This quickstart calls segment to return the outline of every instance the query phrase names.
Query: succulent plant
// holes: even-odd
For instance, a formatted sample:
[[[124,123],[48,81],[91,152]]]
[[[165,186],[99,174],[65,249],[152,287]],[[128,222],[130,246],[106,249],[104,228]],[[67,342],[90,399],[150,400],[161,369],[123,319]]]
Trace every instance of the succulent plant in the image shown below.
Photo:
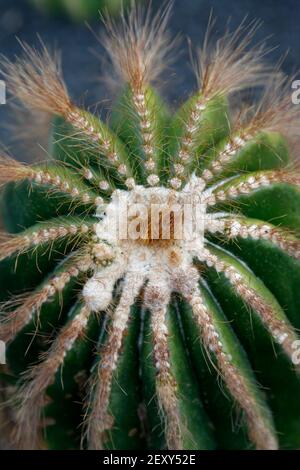
[[[300,109],[292,103],[282,77],[264,64],[265,47],[248,48],[257,25],[241,25],[237,32],[227,32],[213,45],[207,37],[195,60],[197,91],[174,114],[169,111],[156,90],[175,52],[176,43],[167,31],[169,7],[152,18],[135,8],[118,23],[108,19],[103,42],[112,64],[112,71],[122,87],[107,123],[74,104],[69,97],[57,60],[42,45],[40,52],[24,44],[24,56],[13,63],[7,60],[1,67],[12,92],[29,110],[47,112],[53,117],[48,159],[28,166],[3,155],[0,165],[2,219],[7,231],[1,235],[1,339],[7,343],[7,365],[1,379],[7,381],[7,406],[14,411],[13,434],[15,445],[24,448],[74,449],[80,447],[94,449],[262,449],[297,448],[300,444],[300,419],[299,342],[296,329],[300,327],[299,266],[300,176],[289,160],[289,152],[297,136]],[[242,89],[263,87],[261,101],[240,106],[236,113],[231,105]]]
[[[53,14],[58,16],[65,15],[75,21],[83,21],[94,17],[100,11],[105,10],[110,12],[110,14],[116,14],[130,1],[126,0],[30,0],[36,7],[45,12]]]

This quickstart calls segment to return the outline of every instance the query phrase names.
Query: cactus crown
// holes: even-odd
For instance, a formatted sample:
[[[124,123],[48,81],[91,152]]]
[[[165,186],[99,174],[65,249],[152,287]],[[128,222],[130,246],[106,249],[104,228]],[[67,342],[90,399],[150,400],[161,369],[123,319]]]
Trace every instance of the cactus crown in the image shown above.
[[[74,104],[63,81],[57,56],[52,56],[42,44],[40,52],[23,44],[24,56],[15,62],[5,61],[2,70],[13,93],[28,109],[53,115],[51,145],[52,159],[28,166],[5,156],[0,159],[0,181],[5,185],[2,196],[2,213],[8,232],[3,234],[0,249],[2,289],[1,339],[8,343],[10,381],[20,374],[11,403],[15,411],[14,437],[19,447],[32,448],[43,446],[66,448],[82,445],[91,448],[138,448],[145,441],[150,448],[191,449],[222,447],[277,449],[279,430],[284,447],[300,444],[271,412],[279,403],[269,399],[262,390],[252,369],[262,371],[258,379],[266,386],[263,375],[267,368],[260,355],[273,358],[275,371],[286,370],[295,389],[300,387],[297,374],[285,361],[292,360],[297,336],[290,313],[270,277],[266,262],[278,261],[283,275],[299,276],[300,243],[295,232],[299,221],[287,202],[299,198],[300,175],[287,166],[287,142],[297,134],[299,112],[284,89],[283,81],[263,64],[264,46],[248,49],[257,25],[241,25],[237,32],[227,32],[214,46],[207,36],[203,47],[195,60],[198,90],[172,117],[154,88],[175,53],[175,43],[166,29],[170,7],[153,17],[136,7],[117,23],[106,20],[107,31],[101,38],[123,90],[113,110],[109,125]],[[267,89],[260,104],[242,110],[234,120],[228,108],[231,97],[244,88],[264,85]],[[230,421],[232,403],[236,404],[235,416],[242,412],[242,426],[232,431]],[[279,360],[272,352],[272,341],[278,345]],[[225,385],[225,394],[220,390],[218,381]],[[291,292],[285,303],[291,302]]]

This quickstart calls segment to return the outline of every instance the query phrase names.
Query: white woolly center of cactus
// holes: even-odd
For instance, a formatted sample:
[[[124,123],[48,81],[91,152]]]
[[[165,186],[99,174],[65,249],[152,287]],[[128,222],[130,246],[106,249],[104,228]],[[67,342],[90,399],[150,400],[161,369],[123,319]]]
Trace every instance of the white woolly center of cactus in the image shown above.
[[[129,191],[117,190],[111,195],[111,200],[103,210],[103,206],[97,215],[101,221],[97,224],[96,233],[99,239],[118,246],[130,246],[140,244],[152,249],[156,249],[173,244],[187,248],[196,243],[199,250],[203,247],[207,207],[202,198],[202,185],[199,186],[200,179],[193,176],[182,191],[160,187],[149,188],[142,186],[137,186]]]
[[[203,197],[203,181],[193,175],[184,188],[180,191],[163,187],[147,188],[143,186],[137,186],[130,191],[116,190],[112,195],[111,200],[97,215],[100,220],[96,226],[96,235],[99,241],[99,251],[103,250],[103,242],[108,244],[112,251],[112,263],[107,267],[100,266],[95,272],[94,277],[87,282],[82,293],[89,307],[96,311],[105,309],[112,299],[115,282],[123,276],[134,275],[134,283],[142,286],[152,273],[164,280],[160,284],[162,290],[172,291],[178,281],[178,275],[179,271],[183,273],[191,266],[193,258],[200,255],[204,249],[204,232],[208,222],[211,226],[210,217],[206,212],[207,207]]]

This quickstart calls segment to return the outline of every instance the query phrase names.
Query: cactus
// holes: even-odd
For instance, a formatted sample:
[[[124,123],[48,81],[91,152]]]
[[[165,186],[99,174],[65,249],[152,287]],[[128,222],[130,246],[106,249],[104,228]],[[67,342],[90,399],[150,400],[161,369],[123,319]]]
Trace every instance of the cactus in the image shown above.
[[[264,64],[265,47],[248,48],[257,24],[241,25],[236,32],[227,31],[214,46],[208,37],[194,60],[198,91],[172,115],[156,90],[174,55],[177,44],[166,29],[170,11],[168,7],[150,20],[150,14],[135,8],[118,23],[108,19],[102,41],[112,62],[110,73],[122,87],[107,123],[78,106],[69,97],[56,56],[52,56],[42,44],[40,52],[23,43],[24,55],[15,62],[5,61],[1,69],[13,93],[29,110],[51,114],[50,158],[30,166],[3,155],[0,162],[0,181],[3,186],[1,208],[6,231],[1,236],[1,317],[0,338],[7,343],[7,365],[1,380],[8,382],[6,406],[14,413],[12,440],[18,448],[76,449],[256,449],[300,448],[299,368],[298,353],[300,255],[299,227],[300,223],[300,175],[289,160],[289,149],[297,136],[299,109],[292,104],[282,77]],[[236,114],[228,109],[234,97],[245,88],[263,86],[262,101],[241,108]],[[177,231],[181,220],[192,221],[190,233]]]
[[[57,0],[31,0],[32,3],[38,8],[44,12],[59,16],[64,15],[77,22],[91,19],[97,15],[99,11],[105,10],[112,14],[117,14],[128,3],[128,0]]]

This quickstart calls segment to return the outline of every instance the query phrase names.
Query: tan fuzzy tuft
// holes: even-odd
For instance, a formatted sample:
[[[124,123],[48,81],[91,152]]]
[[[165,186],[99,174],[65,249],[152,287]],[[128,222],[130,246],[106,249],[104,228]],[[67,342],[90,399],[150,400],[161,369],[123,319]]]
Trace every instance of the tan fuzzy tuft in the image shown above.
[[[23,57],[17,58],[15,62],[2,57],[2,62],[1,73],[4,77],[9,85],[11,94],[19,99],[26,108],[51,113],[63,115],[68,114],[72,108],[68,94],[61,75],[61,70],[59,57],[56,53],[52,56],[41,41],[41,49],[39,51],[25,43],[21,43],[23,51]]]
[[[264,45],[260,44],[256,47],[251,49],[249,46],[255,33],[259,26],[259,22],[252,22],[247,26],[244,20],[234,33],[228,30],[216,43],[211,41],[211,33],[214,25],[214,21],[210,20],[203,47],[198,52],[196,60],[194,60],[194,66],[199,88],[204,98],[209,99],[219,94],[226,94],[262,84],[265,80],[266,76],[266,66],[261,62],[266,52]]]
[[[170,54],[173,50],[176,40],[172,40],[166,28],[169,17],[172,4],[168,3],[166,7],[162,9],[152,18],[151,8],[145,9],[135,5],[128,14],[122,13],[120,21],[116,22],[109,17],[104,20],[106,28],[106,32],[100,39],[107,52],[113,66],[118,79],[122,81],[129,82],[134,88],[138,88],[144,83],[156,82],[170,62]]]
[[[295,139],[298,140],[300,134],[299,130],[300,120],[300,108],[292,102],[291,84],[294,79],[288,79],[282,74],[275,74],[268,80],[264,94],[254,114],[245,128],[245,133],[252,134],[262,131],[278,132],[288,139],[289,143],[295,144]]]
[[[11,146],[17,146],[24,156],[24,161],[38,161],[41,157],[41,149],[46,149],[49,142],[49,134],[51,129],[52,119],[52,115],[44,112],[26,108],[20,102],[12,101],[6,104],[8,104],[9,117],[8,122],[3,123],[3,127],[9,132]]]
[[[22,252],[26,251],[28,248],[30,243],[28,237],[24,236],[13,236],[9,234],[3,233],[5,234],[0,234],[0,261],[1,261],[6,258],[17,252],[21,253]]]
[[[32,178],[34,174],[33,169],[28,166],[26,166],[19,162],[7,156],[0,156],[0,185],[15,181],[20,181],[27,178]]]

